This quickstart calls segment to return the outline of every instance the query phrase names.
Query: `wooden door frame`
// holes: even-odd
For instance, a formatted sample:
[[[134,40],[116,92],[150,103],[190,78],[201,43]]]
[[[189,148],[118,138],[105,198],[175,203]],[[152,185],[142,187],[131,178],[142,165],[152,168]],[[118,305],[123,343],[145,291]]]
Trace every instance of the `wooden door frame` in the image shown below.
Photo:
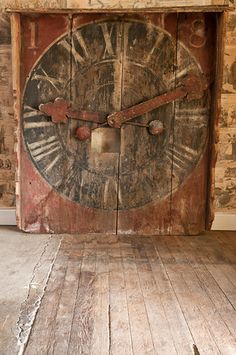
[[[223,75],[224,46],[224,38],[226,18],[225,12],[220,12],[217,17],[216,28],[216,55],[214,75],[215,78],[212,90],[211,108],[210,119],[209,133],[208,152],[208,166],[206,200],[206,215],[205,224],[206,230],[210,230],[214,220],[215,212],[214,199],[215,201],[215,168],[217,160],[218,147],[219,137],[219,121],[221,110],[221,95]]]
[[[215,78],[212,90],[210,121],[208,148],[208,169],[206,199],[205,229],[210,231],[214,218],[214,194],[215,168],[217,157],[219,134],[218,124],[220,113],[221,103],[220,105],[223,70],[224,36],[226,17],[224,11],[228,9],[228,5],[222,5],[218,6],[188,7],[183,8],[179,7],[169,8],[141,9],[90,9],[72,9],[63,10],[55,9],[26,9],[8,10],[11,14],[12,51],[14,60],[12,63],[13,79],[14,117],[17,123],[15,148],[16,156],[16,213],[17,223],[20,229],[22,226],[20,215],[21,208],[20,193],[20,178],[19,174],[21,169],[20,164],[20,154],[19,149],[20,147],[21,95],[20,55],[21,51],[21,27],[20,22],[21,14],[48,14],[69,14],[73,15],[83,13],[127,13],[139,13],[150,12],[154,13],[183,12],[211,12],[216,14],[217,21],[216,26],[216,44],[217,42],[214,76]]]

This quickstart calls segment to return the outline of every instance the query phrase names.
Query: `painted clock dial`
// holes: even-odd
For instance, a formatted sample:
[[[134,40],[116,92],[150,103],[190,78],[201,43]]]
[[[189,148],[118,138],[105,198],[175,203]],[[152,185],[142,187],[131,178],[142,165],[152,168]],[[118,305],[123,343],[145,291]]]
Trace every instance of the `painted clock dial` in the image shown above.
[[[74,109],[91,111],[102,111],[105,115],[128,107],[169,91],[179,85],[189,73],[201,74],[201,68],[193,55],[176,37],[159,27],[146,21],[122,17],[108,18],[84,24],[63,35],[48,47],[33,67],[26,83],[23,100],[23,114],[22,127],[24,142],[31,160],[42,177],[61,195],[74,202],[92,208],[108,210],[123,210],[141,207],[155,200],[164,198],[184,183],[197,165],[203,153],[207,137],[207,125],[209,113],[209,95],[207,91],[201,99],[192,101],[184,100],[163,106],[133,120],[135,122],[147,124],[151,121],[157,119],[163,123],[164,131],[158,136],[151,136],[146,128],[124,124],[121,129],[105,127],[97,129],[95,123],[86,123],[89,127],[94,128],[91,140],[79,141],[75,138],[75,129],[84,123],[71,119],[66,123],[55,124],[38,110],[39,105],[53,100],[59,96],[69,101]],[[172,177],[171,182],[167,182],[167,177]]]

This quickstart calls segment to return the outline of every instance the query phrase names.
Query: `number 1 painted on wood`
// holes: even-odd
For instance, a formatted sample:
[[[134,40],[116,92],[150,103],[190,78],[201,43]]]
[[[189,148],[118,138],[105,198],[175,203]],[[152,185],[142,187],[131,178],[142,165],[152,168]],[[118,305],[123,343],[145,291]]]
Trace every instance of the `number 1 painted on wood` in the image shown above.
[[[33,50],[37,49],[37,43],[36,45],[37,39],[37,25],[35,21],[30,21],[29,25],[30,37],[30,44],[28,48],[31,49],[35,49]]]

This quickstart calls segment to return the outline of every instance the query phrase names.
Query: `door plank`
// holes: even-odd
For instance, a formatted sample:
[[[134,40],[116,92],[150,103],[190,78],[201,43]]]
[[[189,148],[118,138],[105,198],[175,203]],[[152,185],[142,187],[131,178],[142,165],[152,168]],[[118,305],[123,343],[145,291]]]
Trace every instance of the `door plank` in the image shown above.
[[[84,250],[84,254],[82,262],[80,279],[79,282],[79,286],[75,305],[73,318],[71,330],[70,342],[69,343],[68,354],[83,353],[87,354],[90,353],[92,344],[92,337],[94,329],[94,311],[95,313],[94,304],[95,291],[96,271],[96,249],[92,249],[86,248]]]
[[[185,243],[179,238],[179,243],[187,258],[191,258],[192,262],[196,257],[196,261],[191,263],[192,269],[189,273],[185,273],[186,280],[191,287],[193,287],[193,291],[198,297],[198,303],[200,308],[204,314],[205,318],[208,322],[211,333],[214,337],[217,345],[221,352],[224,353],[235,351],[236,347],[235,337],[233,328],[235,321],[235,312],[222,293],[220,289],[216,284],[210,273],[207,270],[205,264],[207,262],[202,260],[202,254],[204,259],[203,247],[200,252],[195,246],[195,242],[193,238],[189,243]],[[197,282],[191,284],[191,280],[197,276]],[[223,307],[222,300],[222,296],[227,302]]]
[[[200,354],[233,354],[236,350],[235,322],[236,314],[230,296],[235,289],[235,267],[226,259],[227,251],[231,249],[231,243],[225,235],[225,250],[211,233],[197,237],[153,237],[89,235],[64,236],[48,281],[46,289],[32,327],[25,353],[60,353],[107,354],[111,353],[140,354],[192,354],[198,350]],[[230,278],[224,278],[224,272],[231,268]]]
[[[228,273],[230,273],[230,266],[228,265],[220,264],[222,265],[214,264],[207,264],[206,266],[208,270],[222,291],[222,292],[226,297],[229,303],[231,303],[231,304],[235,311],[236,307],[236,289],[235,285],[231,282],[230,277],[228,277]],[[234,278],[236,277],[236,271],[235,269]],[[227,269],[227,272],[223,272],[226,271]],[[228,268],[226,267],[229,266]]]
[[[236,276],[236,270],[232,267],[235,262],[235,255],[236,247],[231,240],[227,240],[222,232],[215,232],[214,239],[210,236],[203,239],[202,241],[202,245],[204,252],[204,257],[206,254],[206,259],[205,264],[207,269],[215,280],[218,285],[221,289],[223,294],[227,297],[229,304],[230,302],[235,310],[236,304],[236,284],[235,280]]]
[[[54,326],[54,330],[51,334],[48,349],[48,354],[52,354],[67,353],[68,348],[70,339],[70,334],[72,323],[75,304],[77,296],[78,286],[80,275],[81,266],[83,254],[83,248],[78,252],[74,252],[69,257],[67,269],[65,279],[56,317]]]
[[[205,147],[209,114],[207,94],[202,101],[196,100],[191,104],[181,103],[165,105],[134,120],[146,124],[156,119],[165,127],[161,135],[153,136],[148,133],[148,129],[124,124],[120,130],[105,126],[95,129],[97,124],[70,119],[64,124],[56,125],[38,111],[40,104],[62,97],[76,110],[101,111],[105,117],[112,112],[126,108],[161,94],[169,92],[181,83],[181,79],[193,72],[207,75],[213,72],[213,56],[208,55],[209,48],[214,54],[215,42],[215,14],[141,14],[137,17],[97,14],[88,14],[35,16],[28,14],[22,15],[22,45],[21,60],[24,64],[21,71],[21,91],[24,104],[20,128],[23,134],[19,148],[20,172],[21,228],[27,231],[42,232],[116,233],[143,234],[178,234],[195,233],[204,228],[205,197],[208,153]],[[76,128],[83,126],[93,129],[90,140],[80,141],[75,139]],[[195,34],[195,25],[200,26],[201,31]],[[27,181],[27,190],[23,188],[22,181]],[[200,43],[195,44],[196,36]]]
[[[148,259],[147,254],[152,252],[153,247],[152,240],[145,237],[138,237],[132,244],[133,251],[134,251],[139,278],[148,317],[154,345],[157,354],[177,354],[170,329],[170,328],[162,302],[160,295],[152,270],[151,266]]]
[[[210,106],[211,91],[207,90],[203,94],[202,98],[192,100],[184,99],[175,102],[175,108],[174,131],[173,143],[170,147],[170,156],[172,159],[172,183],[171,214],[172,218],[171,225],[171,234],[174,235],[182,234],[186,235],[193,234],[198,234],[205,229],[205,211],[207,199],[208,150],[209,138]],[[177,67],[174,78],[176,86],[180,85],[182,81],[190,75],[204,76],[213,75],[215,68],[214,56],[215,50],[215,34],[216,18],[211,14],[190,14],[178,14]],[[194,29],[197,24],[201,30],[201,36],[196,35]],[[209,50],[213,55],[209,57]]]
[[[110,301],[110,331],[111,337],[110,350],[111,354],[120,354],[129,355],[133,354],[131,334],[129,314],[127,301],[126,286],[124,272],[124,264],[123,266],[121,251],[119,239],[118,239],[115,245],[111,246],[108,251],[109,255],[109,269]]]
[[[179,247],[177,239],[174,237],[169,237],[165,239],[165,243],[170,253],[173,257],[175,261],[171,264],[166,264],[166,269],[179,302],[184,314],[185,318],[195,342],[195,344],[200,353],[213,354],[219,354],[220,352],[214,339],[209,330],[209,325],[205,315],[198,303],[198,299],[190,286],[198,281],[197,276],[192,273],[190,278],[186,282],[186,276],[191,270],[191,266],[189,266],[188,261],[184,254]]]
[[[107,252],[106,247],[104,249],[103,244],[99,244],[97,248],[96,273],[95,288],[94,304],[93,302],[94,312],[94,328],[92,337],[91,354],[109,354],[110,344],[110,316],[109,293],[109,267],[108,263],[109,261]]]
[[[53,16],[49,14],[45,16],[36,16],[31,15],[21,16],[22,38],[21,64],[21,86],[19,94],[22,103],[21,112],[21,119],[19,130],[21,132],[18,152],[20,181],[19,185],[20,205],[18,206],[19,226],[23,230],[31,232],[42,232],[61,231],[58,220],[62,220],[61,213],[65,217],[64,209],[58,210],[60,203],[56,203],[54,199],[55,195],[54,188],[63,176],[65,163],[63,149],[56,128],[45,115],[39,112],[39,105],[69,93],[66,83],[69,79],[70,55],[62,53],[57,45],[51,46],[55,40],[70,29],[70,20],[68,15]],[[43,54],[50,46],[50,54]],[[53,218],[57,219],[52,223]],[[57,61],[52,58],[56,57]]]
[[[117,68],[121,62],[119,56],[122,51],[113,49],[109,46],[114,44],[114,39],[119,37],[115,28],[108,28],[105,34],[111,34],[111,44],[95,20],[101,20],[104,15],[79,15],[72,18],[68,15],[48,15],[36,17],[28,15],[22,16],[22,48],[21,59],[25,67],[21,69],[22,92],[28,75],[30,78],[24,94],[24,108],[22,118],[23,136],[20,159],[21,163],[21,182],[25,180],[25,171],[29,182],[27,191],[20,190],[22,223],[20,227],[26,231],[64,233],[104,232],[111,233],[116,233],[118,150],[112,139],[118,135],[111,129],[105,129],[109,144],[99,145],[99,137],[92,137],[91,141],[83,142],[76,140],[75,135],[76,128],[82,125],[78,120],[68,119],[68,123],[56,125],[38,111],[40,104],[53,101],[58,97],[62,97],[70,103],[75,110],[101,111],[109,113],[120,108],[117,97],[117,90],[121,87],[117,83],[120,77]],[[36,26],[37,37],[31,44],[30,39],[30,26],[33,22]],[[37,46],[32,52],[32,43]],[[95,36],[90,36],[91,30]],[[34,192],[40,190],[40,195]],[[97,125],[85,123],[89,126]],[[86,27],[86,22],[91,24]],[[27,149],[22,147],[26,144]]]
[[[221,255],[225,255],[224,256],[227,262],[227,264],[235,265],[236,242],[236,240],[232,233],[225,231],[217,231],[217,232],[214,236],[219,245],[219,247],[221,251]]]
[[[134,254],[128,238],[124,238],[124,240],[121,244],[121,252],[123,261],[124,273],[127,296],[128,308],[130,324],[132,340],[134,354],[155,354],[152,336],[150,330],[150,325],[148,320],[147,313],[140,285],[139,277],[137,272],[137,268]]]
[[[65,252],[62,245],[59,251],[54,264],[50,277],[50,281],[47,286],[42,302],[40,306],[40,311],[37,315],[37,321],[34,325],[30,335],[30,337],[25,349],[25,354],[31,354],[39,352],[43,353],[47,353],[49,347],[51,336],[53,333],[54,325],[57,314],[58,309],[60,302],[61,295],[64,285],[65,280],[68,261],[68,257]]]
[[[153,136],[149,134],[147,129],[131,125],[122,125],[121,130],[121,148],[119,166],[119,180],[118,233],[141,234],[169,234],[170,220],[171,163],[163,153],[168,142],[172,140],[173,106],[169,104],[145,114],[133,120],[139,123],[147,124],[154,119],[158,120],[164,125],[165,133],[159,136]],[[174,87],[174,83],[167,85],[167,80],[176,62],[176,16],[172,15],[172,22],[165,19],[165,14],[157,14],[153,16],[143,17],[140,21],[134,20],[124,20],[124,31],[123,38],[124,42],[122,96],[122,110],[166,92]],[[166,29],[173,36],[167,35]]]
[[[162,303],[165,310],[166,316],[168,320],[172,335],[173,340],[178,354],[188,354],[192,352],[194,341],[191,333],[187,324],[178,300],[166,270],[166,265],[173,263],[173,256],[169,254],[169,253],[162,241],[163,237],[153,237],[153,244],[155,249],[152,254],[149,254],[149,259],[159,292],[161,296]]]

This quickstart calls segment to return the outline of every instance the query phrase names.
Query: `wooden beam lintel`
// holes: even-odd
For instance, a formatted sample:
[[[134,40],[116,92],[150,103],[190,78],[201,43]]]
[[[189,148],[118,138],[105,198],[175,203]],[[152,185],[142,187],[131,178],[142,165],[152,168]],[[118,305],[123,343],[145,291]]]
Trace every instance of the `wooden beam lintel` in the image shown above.
[[[44,8],[46,9],[38,8],[28,8],[21,9],[7,8],[5,12],[14,13],[32,14],[36,13],[49,14],[54,14],[58,13],[62,14],[67,13],[71,14],[76,13],[74,14],[83,13],[118,13],[116,14],[125,13],[154,13],[177,12],[221,12],[233,10],[227,5],[210,5],[208,6],[187,6],[167,7],[163,7],[147,8],[149,7],[141,8],[104,8],[100,9],[82,8],[60,9]]]

